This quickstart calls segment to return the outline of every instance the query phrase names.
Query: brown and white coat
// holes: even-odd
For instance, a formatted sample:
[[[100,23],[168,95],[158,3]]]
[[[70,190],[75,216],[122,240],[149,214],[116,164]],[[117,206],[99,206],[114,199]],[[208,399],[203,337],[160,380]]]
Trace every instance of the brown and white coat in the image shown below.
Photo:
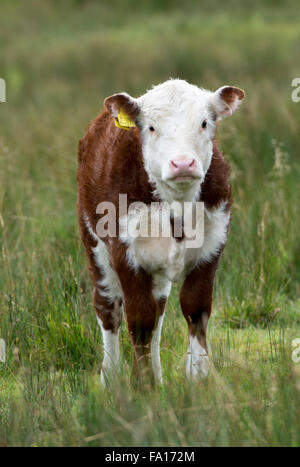
[[[215,139],[216,122],[224,115],[231,115],[243,99],[245,93],[238,88],[226,86],[214,92],[204,90],[180,80],[170,80],[154,88],[136,100],[125,93],[117,94],[106,99],[104,111],[91,123],[79,144],[78,167],[78,210],[81,235],[85,247],[94,286],[94,304],[104,341],[104,358],[101,375],[103,384],[119,365],[119,348],[118,337],[123,307],[134,350],[134,374],[152,373],[151,366],[156,380],[162,381],[159,346],[161,331],[167,299],[174,281],[183,281],[180,296],[181,309],[188,325],[189,343],[186,364],[187,377],[195,378],[208,373],[208,360],[206,338],[207,325],[211,312],[214,277],[226,242],[230,218],[231,196],[228,165],[218,148]],[[120,235],[123,224],[130,218],[126,215],[117,219],[116,236],[99,237],[96,224],[101,216],[97,212],[98,203],[110,202],[119,210],[119,194],[126,194],[128,204],[141,202],[148,206],[152,203],[172,202],[176,201],[180,203],[201,201],[204,205],[204,240],[201,246],[193,249],[187,248],[184,234],[180,237],[131,238]],[[128,131],[117,127],[114,120],[121,110],[135,122],[136,126]]]

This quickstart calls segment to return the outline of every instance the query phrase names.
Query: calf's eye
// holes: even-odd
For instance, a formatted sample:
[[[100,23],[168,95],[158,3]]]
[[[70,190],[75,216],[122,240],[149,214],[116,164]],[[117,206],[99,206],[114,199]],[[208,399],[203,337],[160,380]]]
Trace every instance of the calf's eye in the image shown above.
[[[153,126],[150,126],[149,129],[149,131],[154,132],[155,130]]]
[[[202,123],[202,128],[206,128],[207,126],[207,122],[205,119]]]

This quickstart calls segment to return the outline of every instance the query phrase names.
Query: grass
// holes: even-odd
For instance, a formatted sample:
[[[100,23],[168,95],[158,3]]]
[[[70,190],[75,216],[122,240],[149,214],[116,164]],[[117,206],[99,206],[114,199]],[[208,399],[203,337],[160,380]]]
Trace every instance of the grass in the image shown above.
[[[300,37],[298,3],[291,0],[283,6],[278,2],[240,2],[232,0],[223,6],[216,1],[192,2],[149,1],[146,5],[136,1],[29,1],[25,3],[3,0],[0,5],[1,76],[7,83],[7,103],[0,105],[0,336],[7,342],[7,363],[0,365],[0,445],[111,445],[177,446],[250,445],[300,445],[300,367],[291,360],[291,340],[300,336],[299,266],[300,262],[298,201],[299,197],[299,131],[300,105],[291,101],[291,80],[299,75],[298,56]],[[187,346],[186,326],[178,305],[178,287],[174,287],[163,332],[162,357],[165,385],[149,393],[136,393],[128,383],[132,356],[125,323],[122,327],[122,373],[120,383],[106,392],[100,387],[98,374],[102,356],[102,344],[91,302],[91,287],[78,232],[76,214],[76,161],[77,143],[89,121],[98,113],[106,96],[123,89],[135,95],[171,76],[184,78],[201,86],[213,89],[225,84],[238,85],[246,90],[247,101],[233,117],[222,122],[218,134],[221,148],[231,164],[234,204],[231,232],[216,279],[213,318],[208,329],[214,366],[211,376],[200,384],[188,385],[183,375],[184,353]]]
[[[3,444],[38,446],[48,445],[117,446],[206,446],[215,445],[222,446],[249,445],[254,446],[299,445],[299,367],[286,363],[290,361],[289,338],[283,330],[221,330],[215,327],[212,331],[215,368],[208,379],[199,385],[188,386],[182,374],[182,363],[183,339],[178,339],[175,352],[164,344],[162,350],[162,357],[167,380],[164,387],[148,393],[133,392],[129,384],[127,362],[119,384],[106,391],[99,387],[99,376],[96,370],[75,370],[70,367],[66,370],[58,370],[53,367],[46,372],[39,365],[20,367],[18,373],[1,380],[1,416],[4,422],[1,432]],[[122,347],[126,353],[127,337],[122,339]],[[175,316],[170,327],[175,325]]]

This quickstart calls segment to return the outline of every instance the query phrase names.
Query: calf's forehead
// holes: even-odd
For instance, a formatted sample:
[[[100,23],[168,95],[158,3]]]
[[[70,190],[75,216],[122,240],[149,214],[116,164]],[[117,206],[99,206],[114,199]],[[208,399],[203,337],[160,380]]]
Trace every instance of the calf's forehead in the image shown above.
[[[208,110],[210,92],[184,82],[177,82],[174,79],[174,82],[167,82],[152,89],[138,99],[141,114],[140,116],[142,120],[151,120],[155,121],[164,120],[172,118],[183,119],[196,116]]]

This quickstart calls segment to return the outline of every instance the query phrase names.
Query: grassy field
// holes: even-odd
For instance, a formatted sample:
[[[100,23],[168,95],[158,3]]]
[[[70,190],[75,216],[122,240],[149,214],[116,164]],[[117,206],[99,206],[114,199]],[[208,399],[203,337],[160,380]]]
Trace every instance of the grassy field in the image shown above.
[[[16,1],[0,0],[0,77],[7,81],[7,102],[0,105],[0,335],[7,343],[7,363],[0,363],[0,446],[88,445],[122,446],[245,446],[300,446],[300,365],[291,361],[292,340],[300,336],[300,305],[299,288],[300,264],[299,167],[300,141],[299,137],[300,105],[291,100],[291,79],[299,77],[300,15],[298,1],[175,1],[168,0],[132,1]],[[196,385],[187,384],[183,374],[184,356],[187,346],[187,329],[178,304],[178,288],[174,287],[169,303],[162,338],[162,362],[165,385],[148,393],[135,392],[128,383],[132,356],[125,321],[122,325],[121,344],[123,356],[121,382],[106,392],[99,385],[99,370],[102,357],[102,342],[92,306],[91,287],[77,227],[76,206],[76,162],[77,144],[89,121],[97,115],[106,96],[124,90],[136,96],[170,77],[179,77],[212,90],[228,83],[242,87],[247,93],[246,102],[232,118],[222,122],[218,135],[220,146],[231,164],[234,202],[232,228],[216,280],[213,315],[208,332],[214,367],[208,379]]]

